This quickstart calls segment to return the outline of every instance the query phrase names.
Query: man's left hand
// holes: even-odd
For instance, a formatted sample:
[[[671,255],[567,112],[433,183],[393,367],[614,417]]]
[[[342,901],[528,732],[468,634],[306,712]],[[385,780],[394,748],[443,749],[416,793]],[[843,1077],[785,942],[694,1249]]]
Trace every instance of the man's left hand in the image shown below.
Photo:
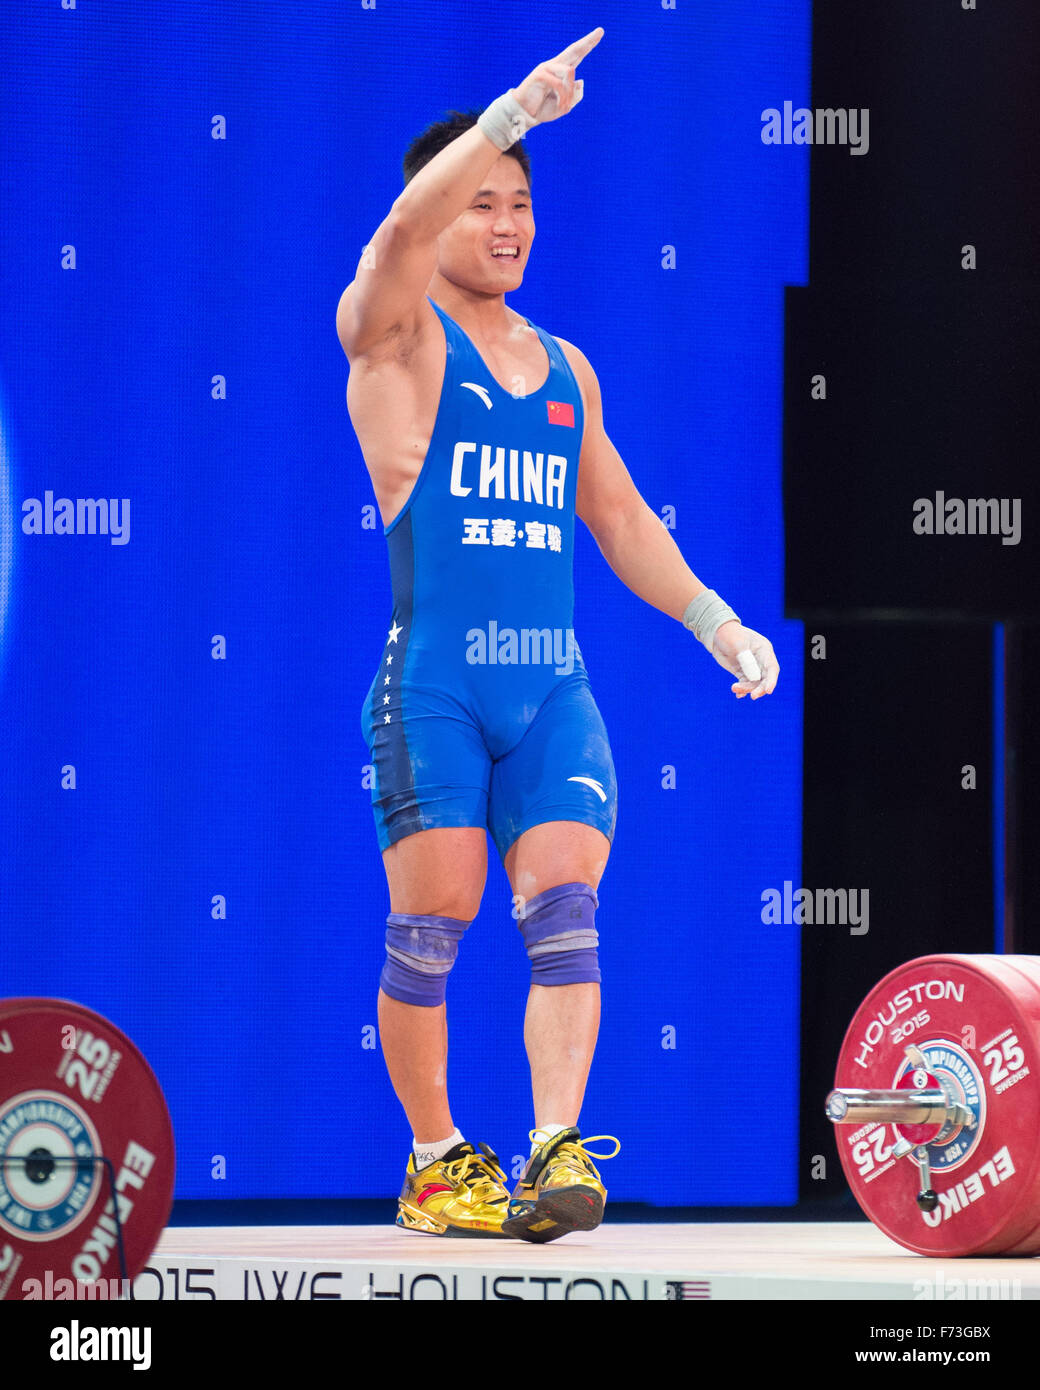
[[[717,662],[726,670],[740,679],[730,688],[738,699],[750,694],[752,701],[771,693],[776,685],[780,669],[773,647],[767,638],[735,621],[731,620],[720,624],[713,641],[712,654]],[[742,670],[737,655],[749,650],[759,666],[760,677],[757,681],[748,679]]]

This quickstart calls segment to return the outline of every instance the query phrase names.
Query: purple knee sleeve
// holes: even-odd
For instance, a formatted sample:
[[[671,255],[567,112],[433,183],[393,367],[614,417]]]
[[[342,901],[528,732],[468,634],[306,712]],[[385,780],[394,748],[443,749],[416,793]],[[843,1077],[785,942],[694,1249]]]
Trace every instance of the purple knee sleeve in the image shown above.
[[[532,965],[532,983],[548,986],[601,981],[597,953],[598,935],[594,925],[598,898],[592,887],[583,883],[568,883],[548,889],[526,902],[521,912],[519,923]]]
[[[399,1001],[419,1006],[436,1007],[445,1001],[447,977],[454,964],[460,939],[470,922],[444,917],[391,913],[387,918],[386,946],[387,956],[380,979],[380,986],[384,993]]]

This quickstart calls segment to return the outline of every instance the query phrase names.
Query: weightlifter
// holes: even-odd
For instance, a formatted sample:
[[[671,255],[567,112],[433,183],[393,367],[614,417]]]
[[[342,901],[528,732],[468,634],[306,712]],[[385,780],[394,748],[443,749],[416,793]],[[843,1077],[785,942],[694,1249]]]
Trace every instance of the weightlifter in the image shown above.
[[[598,1033],[600,992],[595,914],[616,820],[616,784],[610,745],[572,629],[574,515],[581,516],[617,577],[642,599],[686,625],[736,681],[731,691],[754,700],[773,691],[780,671],[772,647],[690,571],[669,533],[643,500],[604,429],[598,379],[583,352],[506,306],[505,296],[521,286],[535,233],[525,132],[569,114],[584,94],[575,69],[604,36],[597,27],[479,112],[452,112],[414,139],[404,158],[405,187],[372,239],[338,307],[337,332],[350,364],[347,403],[384,523],[393,591],[392,623],[363,708],[362,727],[375,770],[372,804],[391,899],[377,1013],[385,1064],[414,1134],[396,1220],[405,1229],[445,1236],[517,1237],[541,1243],[600,1223],[607,1194],[593,1160],[615,1155],[588,1151],[577,1123]],[[485,1144],[471,1145],[456,1126],[448,1102],[445,985],[463,935],[478,911],[486,880],[488,831],[505,865],[532,971],[524,1028],[534,1104],[531,1159],[511,1195],[496,1154]]]

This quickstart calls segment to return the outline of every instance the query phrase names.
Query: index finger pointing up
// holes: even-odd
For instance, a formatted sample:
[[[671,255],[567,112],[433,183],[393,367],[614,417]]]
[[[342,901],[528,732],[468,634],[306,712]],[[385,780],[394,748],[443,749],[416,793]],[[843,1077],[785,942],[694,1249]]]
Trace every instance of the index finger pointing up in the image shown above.
[[[565,63],[569,66],[575,66],[598,44],[604,33],[603,27],[599,27],[570,45],[552,61]]]

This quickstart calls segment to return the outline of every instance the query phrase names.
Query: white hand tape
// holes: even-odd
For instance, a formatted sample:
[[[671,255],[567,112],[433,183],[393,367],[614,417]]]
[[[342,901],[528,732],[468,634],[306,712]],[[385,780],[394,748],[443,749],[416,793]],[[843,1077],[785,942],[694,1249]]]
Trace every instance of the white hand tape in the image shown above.
[[[761,678],[761,672],[756,659],[750,649],[746,649],[738,653],[737,659],[745,678],[749,681],[758,682]]]

